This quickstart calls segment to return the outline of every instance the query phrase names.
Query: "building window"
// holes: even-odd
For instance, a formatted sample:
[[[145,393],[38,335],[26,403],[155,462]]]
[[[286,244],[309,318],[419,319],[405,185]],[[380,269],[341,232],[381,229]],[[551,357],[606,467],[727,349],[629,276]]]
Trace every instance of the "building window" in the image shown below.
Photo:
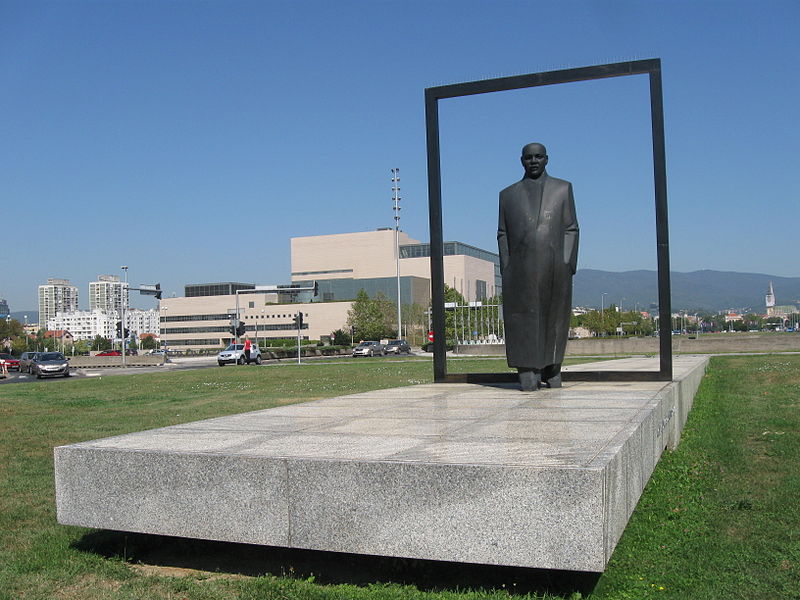
[[[486,281],[480,280],[476,280],[475,283],[476,296],[476,300],[481,301],[487,299],[487,285]]]

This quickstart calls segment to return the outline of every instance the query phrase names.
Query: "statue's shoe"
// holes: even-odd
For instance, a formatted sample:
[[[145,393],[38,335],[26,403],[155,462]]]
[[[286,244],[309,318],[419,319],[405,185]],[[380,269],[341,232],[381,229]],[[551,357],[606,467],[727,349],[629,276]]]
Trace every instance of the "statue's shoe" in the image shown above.
[[[556,375],[545,381],[545,385],[549,388],[562,388],[562,379],[560,373]]]
[[[519,378],[522,391],[537,391],[539,387],[541,379],[541,374],[531,370],[529,371],[521,371],[519,374]]]

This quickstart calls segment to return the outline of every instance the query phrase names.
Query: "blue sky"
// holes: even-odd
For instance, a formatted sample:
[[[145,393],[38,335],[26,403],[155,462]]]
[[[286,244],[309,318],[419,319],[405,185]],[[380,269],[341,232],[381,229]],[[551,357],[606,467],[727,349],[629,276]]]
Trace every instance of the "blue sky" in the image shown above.
[[[800,132],[797,116],[800,6],[797,2],[574,2],[374,1],[366,2],[0,1],[0,229],[3,242],[0,291],[14,310],[36,310],[36,287],[50,277],[68,278],[79,287],[82,307],[87,307],[88,282],[125,264],[132,284],[160,282],[169,294],[182,295],[185,283],[235,280],[269,284],[289,281],[289,237],[368,230],[392,225],[390,168],[401,168],[402,228],[417,239],[428,240],[427,185],[423,92],[427,86],[652,57],[662,58],[666,132],[672,270],[715,269],[800,277],[797,246],[799,184],[794,160]],[[645,75],[441,101],[440,105],[445,237],[495,250],[497,191],[521,177],[519,147],[534,139],[548,145],[550,174],[573,181],[581,230],[580,267],[619,271],[656,268],[648,87]],[[142,309],[155,305],[151,297],[134,300]]]

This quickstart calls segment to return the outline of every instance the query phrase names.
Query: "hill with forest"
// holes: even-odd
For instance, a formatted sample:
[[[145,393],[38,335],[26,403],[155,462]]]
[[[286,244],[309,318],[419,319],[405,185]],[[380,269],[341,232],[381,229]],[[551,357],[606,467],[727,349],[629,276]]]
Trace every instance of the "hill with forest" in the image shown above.
[[[765,313],[765,296],[772,281],[778,305],[797,305],[800,301],[800,277],[790,278],[764,274],[701,270],[687,273],[672,271],[671,276],[672,311],[681,310],[715,312],[730,309],[759,313]],[[657,271],[645,270],[614,272],[590,269],[579,269],[574,279],[573,306],[600,307],[602,295],[605,306],[622,304],[624,310],[635,308],[651,310],[658,306]]]

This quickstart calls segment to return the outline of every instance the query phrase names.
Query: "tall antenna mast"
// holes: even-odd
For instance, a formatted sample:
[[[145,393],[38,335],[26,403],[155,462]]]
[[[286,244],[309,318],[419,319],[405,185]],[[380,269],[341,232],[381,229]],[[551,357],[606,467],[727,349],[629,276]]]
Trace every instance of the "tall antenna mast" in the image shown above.
[[[400,261],[399,238],[400,212],[400,206],[399,204],[401,199],[399,195],[400,188],[398,184],[400,180],[399,173],[399,168],[391,168],[392,177],[393,207],[395,226],[395,241],[396,263],[397,303],[397,339],[402,339],[401,324],[401,299],[400,276]]]

